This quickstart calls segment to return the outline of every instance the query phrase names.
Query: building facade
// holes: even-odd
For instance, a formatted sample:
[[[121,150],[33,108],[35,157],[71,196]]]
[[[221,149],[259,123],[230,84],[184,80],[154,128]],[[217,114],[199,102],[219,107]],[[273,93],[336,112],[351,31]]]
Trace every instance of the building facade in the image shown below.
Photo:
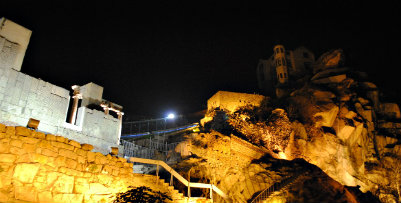
[[[66,89],[20,72],[22,63],[31,35],[31,31],[5,18],[0,18],[0,123],[16,126],[27,126],[29,119],[39,120],[38,130],[43,132],[57,135],[58,134],[82,143],[87,143],[94,146],[94,150],[106,154],[109,152],[110,147],[120,147],[119,142],[121,133],[122,115],[122,106],[117,105],[102,98],[103,91],[103,87],[93,83],[89,83],[83,86],[74,85],[72,94],[70,97],[70,91]],[[109,113],[113,112],[114,116]]]
[[[276,86],[286,84],[290,81],[298,79],[305,75],[305,73],[312,71],[312,65],[315,61],[315,56],[311,51],[304,47],[299,47],[294,50],[285,50],[284,45],[277,45],[273,48],[274,54],[267,59],[260,59],[257,68],[257,73],[258,87],[262,90],[264,94],[269,95],[274,95],[276,91]]]

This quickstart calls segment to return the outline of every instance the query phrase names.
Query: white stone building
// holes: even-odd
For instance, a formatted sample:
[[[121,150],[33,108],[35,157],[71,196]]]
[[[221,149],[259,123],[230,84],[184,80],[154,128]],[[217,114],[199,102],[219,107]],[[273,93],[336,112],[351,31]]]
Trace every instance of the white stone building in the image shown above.
[[[30,118],[40,120],[38,130],[44,132],[57,135],[58,134],[82,143],[87,143],[94,146],[94,151],[98,151],[105,154],[109,152],[110,147],[120,147],[119,142],[121,133],[122,111],[122,106],[107,101],[102,98],[103,91],[103,87],[93,83],[89,83],[81,87],[73,85],[74,93],[70,97],[70,91],[63,88],[20,72],[22,63],[31,35],[31,31],[5,18],[0,18],[0,123],[5,123],[11,125],[27,126],[28,122]],[[113,116],[108,113],[113,110],[117,115]],[[72,105],[69,104],[72,99]]]

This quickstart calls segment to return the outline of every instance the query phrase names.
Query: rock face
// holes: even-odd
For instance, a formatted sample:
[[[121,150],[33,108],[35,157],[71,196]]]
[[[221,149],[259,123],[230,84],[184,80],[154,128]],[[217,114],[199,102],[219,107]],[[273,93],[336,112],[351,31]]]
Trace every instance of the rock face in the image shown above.
[[[274,100],[269,108],[261,107],[254,109],[238,111],[227,115],[229,118],[226,122],[237,132],[249,141],[270,151],[273,157],[291,160],[301,158],[317,166],[335,180],[346,186],[359,187],[362,192],[370,191],[384,202],[390,202],[401,201],[401,131],[401,117],[399,106],[395,103],[380,102],[378,87],[374,83],[368,82],[363,74],[353,72],[348,68],[343,67],[344,59],[342,50],[335,50],[322,55],[314,66],[314,74],[308,82],[298,87],[293,87],[292,92],[285,98],[280,98],[281,103],[277,106],[281,109],[274,110]],[[268,111],[271,116],[261,118],[259,111]],[[357,81],[362,77],[364,81]]]

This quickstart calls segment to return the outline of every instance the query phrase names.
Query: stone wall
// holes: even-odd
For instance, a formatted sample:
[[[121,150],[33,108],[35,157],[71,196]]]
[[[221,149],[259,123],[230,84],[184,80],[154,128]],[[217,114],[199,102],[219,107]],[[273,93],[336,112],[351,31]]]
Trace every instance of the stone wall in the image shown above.
[[[223,91],[219,91],[214,95],[207,101],[208,109],[209,111],[218,108],[226,110],[232,113],[233,112],[240,107],[247,106],[245,105],[259,106],[263,99],[267,98],[266,97],[261,95],[253,94],[242,93],[232,92]]]
[[[246,157],[250,160],[257,159],[259,159],[267,153],[268,153],[268,151],[258,147],[244,140],[233,135],[231,135],[230,143],[230,147],[231,151]]]
[[[12,67],[16,57],[18,48],[18,44],[12,42],[1,36],[0,37],[0,68],[7,67]]]
[[[126,191],[128,186],[137,186],[144,185],[151,186],[149,177],[132,173],[133,167],[132,163],[127,163],[125,158],[108,155],[106,156],[98,152],[92,152],[93,146],[86,144],[82,144],[64,137],[46,134],[28,129],[24,127],[19,127],[7,126],[0,124],[0,202],[11,202],[17,199],[32,202],[39,202],[43,203],[50,202],[58,203],[69,202],[79,203],[96,202],[111,202],[115,193]]]
[[[32,31],[9,20],[3,17],[4,18],[0,18],[0,68],[5,67],[10,67],[18,71],[21,69],[22,64],[29,41],[32,33]]]
[[[101,152],[107,155],[110,147],[119,147],[120,127],[119,120],[110,115],[106,115],[102,112],[82,107],[79,110],[76,125],[66,123],[68,108],[70,100],[69,91],[65,89],[44,81],[12,69],[0,69],[0,123],[5,123],[11,125],[17,125],[26,126],[30,118],[40,120],[38,130],[47,133],[64,135],[71,139],[74,139],[80,142],[88,143],[95,146],[95,151]]]
[[[70,98],[69,91],[65,89],[39,79],[37,79],[26,74],[10,69],[0,69],[0,122],[9,121],[14,122],[20,125],[27,125],[29,118],[34,118],[40,121],[39,130],[52,133],[57,133],[57,126],[63,126],[66,119],[67,112]]]
[[[70,124],[66,122],[68,110],[70,102],[70,91],[42,80],[30,76],[20,72],[23,58],[32,32],[29,30],[5,18],[0,18],[0,123],[17,126],[26,126],[30,118],[32,118],[40,121],[38,128],[39,131],[54,134],[60,134],[76,140],[94,145],[96,151],[107,154],[110,147],[118,147],[121,133],[121,125],[120,120],[110,115],[106,115],[100,111],[88,109],[84,107],[80,107],[78,118],[76,123]],[[97,99],[100,104],[103,88],[93,83],[90,83],[84,86],[84,101],[81,103],[88,103],[88,97]]]

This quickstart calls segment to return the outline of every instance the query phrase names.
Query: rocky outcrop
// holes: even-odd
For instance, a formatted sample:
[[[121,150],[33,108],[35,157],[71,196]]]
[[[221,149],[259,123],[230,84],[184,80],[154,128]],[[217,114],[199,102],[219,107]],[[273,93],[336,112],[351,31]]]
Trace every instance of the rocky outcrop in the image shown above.
[[[378,86],[367,80],[366,74],[352,71],[350,68],[342,67],[344,63],[343,51],[335,50],[322,55],[314,66],[314,75],[303,85],[285,91],[293,91],[287,96],[280,99],[279,109],[271,111],[270,115],[279,115],[281,123],[276,120],[277,116],[268,117],[266,121],[249,114],[249,112],[258,112],[258,110],[239,111],[235,114],[228,114],[228,123],[245,138],[256,145],[262,146],[270,151],[273,156],[277,158],[290,159],[302,158],[317,166],[335,180],[346,186],[358,187],[363,192],[371,191],[384,202],[401,201],[401,168],[401,139],[401,117],[399,106],[395,103],[380,102]]]

